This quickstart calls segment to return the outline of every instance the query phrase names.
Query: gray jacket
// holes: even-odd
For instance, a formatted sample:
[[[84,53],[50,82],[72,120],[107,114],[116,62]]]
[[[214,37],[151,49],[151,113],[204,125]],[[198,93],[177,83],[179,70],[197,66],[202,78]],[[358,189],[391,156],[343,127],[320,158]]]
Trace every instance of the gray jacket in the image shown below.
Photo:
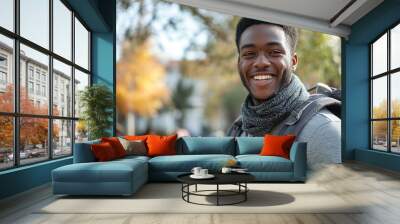
[[[317,167],[322,164],[337,163],[341,163],[341,119],[325,108],[320,108],[312,113],[308,111],[306,112],[312,117],[305,119],[305,123],[301,127],[297,134],[296,141],[307,142],[307,159],[308,167],[312,169]],[[292,127],[297,127],[294,124],[301,122],[302,112],[304,112],[304,108],[299,111],[290,115],[290,116],[279,125],[277,125],[271,133],[274,134],[284,134],[291,133]],[[228,132],[228,136],[252,136],[241,129],[241,116],[234,123],[232,127]],[[282,126],[287,124],[287,128],[282,131]]]

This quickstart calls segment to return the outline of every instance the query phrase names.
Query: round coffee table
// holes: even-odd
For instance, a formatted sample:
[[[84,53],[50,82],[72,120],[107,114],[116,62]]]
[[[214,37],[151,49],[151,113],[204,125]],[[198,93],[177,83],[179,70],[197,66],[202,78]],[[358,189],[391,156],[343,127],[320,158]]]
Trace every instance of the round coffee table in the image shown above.
[[[246,184],[255,180],[255,177],[253,175],[246,173],[231,173],[225,174],[219,173],[213,174],[215,177],[211,179],[194,179],[190,177],[191,173],[186,174],[178,175],[177,180],[183,184],[181,189],[182,193],[182,199],[187,202],[190,203],[202,205],[216,205],[214,204],[207,204],[197,203],[190,200],[190,196],[193,196],[216,197],[216,204],[217,206],[238,204],[247,200],[247,193],[249,190]],[[241,196],[240,200],[229,203],[220,203],[221,197],[229,197],[232,196]],[[198,190],[196,186],[200,184],[201,185],[216,185],[216,190]],[[220,185],[234,185],[238,186],[238,190],[228,190],[220,189]],[[190,191],[190,186],[195,185],[195,191]],[[209,192],[214,192],[217,194],[204,194]]]

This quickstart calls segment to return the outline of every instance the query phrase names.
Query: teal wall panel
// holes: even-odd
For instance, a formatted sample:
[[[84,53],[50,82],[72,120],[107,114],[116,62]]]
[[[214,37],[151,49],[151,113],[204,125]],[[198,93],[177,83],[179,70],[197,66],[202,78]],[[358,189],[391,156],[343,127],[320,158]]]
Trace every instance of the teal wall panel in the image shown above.
[[[370,71],[369,73],[369,43],[370,43],[389,28],[400,21],[400,0],[386,0],[381,4],[361,19],[351,27],[351,34],[348,40],[343,42],[342,50],[343,68],[342,67],[343,74],[344,118],[343,133],[344,159],[353,159],[375,165],[394,170],[399,170],[400,162],[398,155],[387,154],[383,154],[369,150],[370,133],[369,112],[370,103],[369,88],[370,85],[369,80]],[[393,165],[393,161],[397,161],[397,165]]]
[[[75,12],[77,12],[82,19],[89,28],[94,32],[112,32],[112,26],[111,28],[112,23],[109,23],[105,20],[107,19],[102,13],[100,9],[100,4],[104,4],[108,2],[112,3],[116,1],[112,0],[66,0],[67,3],[72,7]]]
[[[116,0],[110,0],[106,1],[102,0],[97,2],[98,11],[99,10],[103,16],[105,22],[110,28],[109,32],[92,32],[91,42],[92,44],[92,64],[91,68],[92,72],[92,82],[104,84],[109,87],[112,92],[115,106],[116,98],[116,48],[115,50],[116,42]],[[113,125],[109,129],[111,134],[115,136],[116,128],[116,107],[114,106],[113,113]]]
[[[354,159],[354,149],[360,147],[367,148],[369,143],[369,85],[369,71],[368,46],[366,45],[352,44],[346,44],[345,49],[345,62],[346,66],[345,75],[342,77],[345,81],[344,89],[346,89],[344,97],[345,99],[344,104],[345,110],[344,130],[343,135],[345,142],[345,148],[343,155],[344,159]]]
[[[362,149],[356,149],[355,152],[355,160],[366,163],[371,165],[376,166],[395,171],[400,172],[400,155],[372,150]]]
[[[100,83],[104,84],[109,87],[113,90],[114,80],[114,59],[113,48],[114,50],[113,43],[113,33],[93,33],[92,38],[92,67],[93,83]]]
[[[51,171],[56,168],[62,166],[67,165],[72,163],[72,156],[67,158],[57,160],[49,161],[42,163],[31,165],[26,166],[10,170],[0,172],[0,181],[1,185],[0,194],[0,199],[11,196],[13,195],[47,183],[51,180]]]
[[[93,84],[98,83],[103,84],[109,87],[113,94],[114,102],[116,102],[115,95],[115,68],[114,39],[114,33],[93,33],[92,36],[92,80]],[[110,134],[115,135],[116,111],[114,105],[113,116],[113,124],[110,128]]]

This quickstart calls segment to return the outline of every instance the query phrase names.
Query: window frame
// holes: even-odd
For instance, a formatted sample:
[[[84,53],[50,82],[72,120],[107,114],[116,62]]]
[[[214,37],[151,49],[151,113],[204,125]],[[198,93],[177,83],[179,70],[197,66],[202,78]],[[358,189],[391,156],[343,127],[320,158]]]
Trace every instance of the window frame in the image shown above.
[[[13,40],[12,71],[14,82],[14,108],[13,112],[0,112],[0,116],[8,117],[12,117],[13,121],[13,151],[14,157],[13,166],[10,167],[0,168],[0,172],[21,167],[45,162],[50,160],[63,158],[73,156],[75,139],[75,126],[80,117],[75,117],[75,108],[72,106],[70,115],[62,116],[53,115],[53,58],[71,67],[71,89],[72,95],[71,104],[74,105],[75,101],[75,90],[74,86],[75,78],[75,69],[87,74],[89,78],[88,86],[92,85],[92,66],[91,56],[92,42],[91,44],[92,31],[80,16],[72,8],[65,0],[59,0],[67,9],[71,11],[71,16],[70,20],[71,24],[71,59],[67,59],[53,51],[53,31],[54,33],[53,24],[54,19],[53,16],[53,0],[48,0],[49,8],[49,48],[47,49],[27,39],[20,35],[20,0],[13,0],[14,19],[14,32],[0,26],[0,34]],[[49,61],[48,66],[48,78],[45,89],[45,93],[48,98],[48,111],[46,115],[21,113],[20,108],[20,87],[21,83],[20,76],[20,43],[48,56]],[[20,157],[20,119],[25,117],[28,118],[43,118],[47,119],[48,125],[48,131],[47,142],[52,144],[47,144],[47,149],[48,153],[47,158],[36,162],[21,164]],[[53,122],[57,120],[71,121],[71,153],[67,155],[57,156],[52,155],[54,151],[53,142]],[[81,23],[88,32],[88,70],[75,63],[75,18]],[[40,83],[42,88],[42,81],[41,77],[43,70],[39,74],[39,80],[36,80],[36,69],[33,70],[33,79],[30,79],[29,69],[31,65],[27,64],[26,82],[32,81],[34,86],[36,83]],[[43,97],[42,94],[37,95]]]
[[[400,72],[400,67],[391,69],[391,50],[392,52],[391,43],[391,33],[392,29],[400,25],[400,21],[393,24],[369,43],[368,42],[369,52],[369,145],[369,149],[375,151],[384,152],[394,154],[400,154],[400,152],[393,152],[392,149],[392,125],[391,125],[393,121],[400,121],[400,117],[392,117],[392,100],[391,96],[392,86],[391,80],[393,75],[396,75],[396,73]],[[373,81],[377,79],[382,77],[386,77],[387,95],[387,103],[386,108],[387,112],[385,118],[373,118]],[[387,63],[385,72],[374,75],[373,72],[373,44],[386,34],[387,36]],[[386,136],[387,134],[386,143],[386,151],[374,148],[373,123],[376,121],[386,121]]]

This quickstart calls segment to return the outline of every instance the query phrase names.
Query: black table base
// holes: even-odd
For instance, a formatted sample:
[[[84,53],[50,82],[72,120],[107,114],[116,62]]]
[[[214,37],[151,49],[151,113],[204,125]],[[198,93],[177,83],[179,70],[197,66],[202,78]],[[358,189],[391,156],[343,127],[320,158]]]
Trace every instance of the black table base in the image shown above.
[[[238,190],[226,190],[220,189],[220,185],[227,185],[225,184],[215,184],[216,186],[216,190],[198,190],[197,188],[197,184],[194,184],[182,183],[182,189],[181,187],[182,195],[182,199],[187,202],[190,203],[200,205],[208,205],[212,206],[217,205],[217,206],[230,205],[238,204],[247,201],[247,193],[249,190],[247,186],[247,183],[244,183],[230,184],[238,186]],[[216,197],[217,204],[206,204],[198,203],[191,201],[190,200],[190,196]],[[241,196],[240,200],[230,203],[221,203],[221,197],[231,197],[234,196]],[[202,194],[202,192],[214,192],[217,194]],[[190,186],[192,186],[195,185],[195,191],[190,191]]]

